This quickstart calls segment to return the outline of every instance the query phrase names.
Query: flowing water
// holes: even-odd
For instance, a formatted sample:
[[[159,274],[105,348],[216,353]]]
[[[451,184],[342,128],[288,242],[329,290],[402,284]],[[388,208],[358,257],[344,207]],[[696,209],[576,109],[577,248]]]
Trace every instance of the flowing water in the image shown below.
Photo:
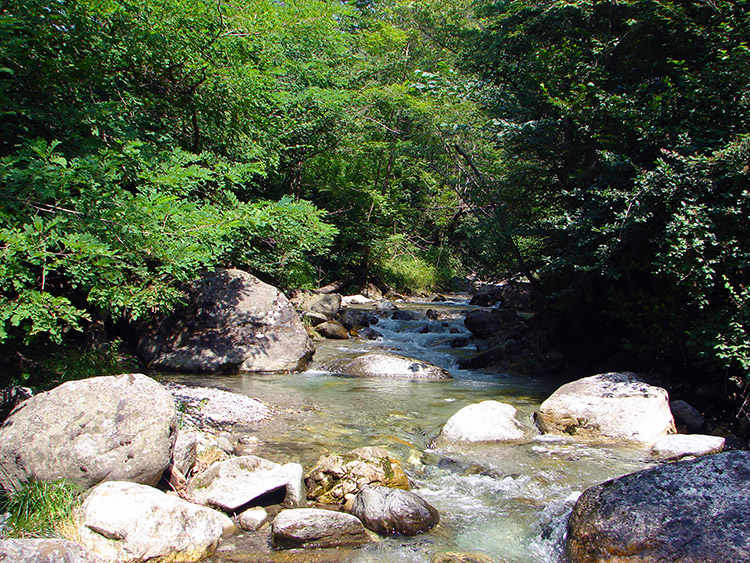
[[[450,340],[470,336],[463,325],[466,301],[401,305],[423,313],[428,309],[438,312],[438,320],[423,319],[408,321],[381,320],[376,327],[385,336],[377,342],[359,340],[319,342],[312,369],[296,375],[169,376],[180,383],[219,387],[260,399],[276,411],[272,420],[236,430],[234,438],[250,446],[250,453],[281,463],[298,462],[308,471],[322,453],[341,453],[362,446],[381,445],[402,461],[416,492],[440,511],[441,524],[429,533],[413,538],[388,538],[376,544],[346,553],[339,560],[355,562],[428,562],[434,553],[449,551],[480,551],[508,563],[561,562],[566,521],[575,498],[588,486],[648,466],[642,450],[589,445],[565,439],[540,436],[525,444],[483,444],[451,452],[432,451],[429,446],[447,419],[465,405],[489,399],[510,403],[519,410],[519,419],[533,429],[533,412],[561,382],[514,375],[457,369],[457,357],[470,351],[450,347]],[[410,381],[395,379],[361,379],[344,377],[322,371],[319,367],[331,358],[354,355],[377,349],[385,349],[437,364],[453,373],[453,381]]]

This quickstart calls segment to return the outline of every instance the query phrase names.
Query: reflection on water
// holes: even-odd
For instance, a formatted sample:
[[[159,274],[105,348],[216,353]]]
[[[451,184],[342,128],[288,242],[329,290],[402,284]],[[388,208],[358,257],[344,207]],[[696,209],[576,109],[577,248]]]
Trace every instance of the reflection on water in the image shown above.
[[[380,321],[376,328],[385,335],[380,343],[357,340],[320,342],[312,370],[296,375],[168,376],[182,383],[215,386],[260,399],[276,412],[272,420],[236,431],[258,439],[252,453],[280,463],[299,462],[308,470],[322,454],[373,445],[383,446],[402,461],[413,484],[413,489],[441,512],[441,523],[433,532],[414,538],[387,538],[377,544],[346,553],[345,560],[356,562],[427,562],[434,553],[450,550],[482,551],[508,562],[559,562],[566,519],[573,502],[585,487],[646,467],[639,450],[601,447],[541,436],[524,445],[493,444],[465,448],[458,452],[433,452],[429,446],[447,419],[465,405],[492,398],[516,406],[521,421],[533,428],[533,413],[558,383],[518,376],[456,369],[455,357],[462,351],[450,348],[445,339],[466,336],[459,305],[418,305],[416,309],[437,308],[442,315],[439,321]],[[417,381],[346,378],[315,369],[333,357],[359,354],[380,346],[448,368],[455,378],[447,381]]]

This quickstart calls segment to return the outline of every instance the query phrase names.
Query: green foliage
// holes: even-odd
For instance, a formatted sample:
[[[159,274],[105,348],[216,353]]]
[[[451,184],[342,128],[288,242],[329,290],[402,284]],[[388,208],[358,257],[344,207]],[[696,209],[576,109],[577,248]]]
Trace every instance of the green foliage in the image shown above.
[[[13,493],[7,494],[0,498],[0,511],[10,513],[10,517],[6,524],[5,534],[9,537],[19,538],[34,537],[51,537],[58,534],[58,530],[70,519],[75,508],[81,504],[82,491],[73,485],[64,481],[49,483],[35,480],[27,483]]]

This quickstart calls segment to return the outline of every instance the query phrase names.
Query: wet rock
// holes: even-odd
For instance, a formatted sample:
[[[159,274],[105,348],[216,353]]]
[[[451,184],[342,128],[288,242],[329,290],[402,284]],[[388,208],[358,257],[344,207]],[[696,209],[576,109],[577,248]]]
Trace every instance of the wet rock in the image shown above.
[[[684,426],[689,433],[697,433],[701,431],[705,428],[705,419],[698,410],[688,403],[682,400],[670,401],[670,408],[675,420],[677,426]]]
[[[410,321],[427,320],[427,317],[425,313],[419,311],[407,310],[397,310],[392,313],[391,319],[395,320],[406,321]]]
[[[220,389],[205,387],[191,387],[169,383],[165,386],[171,392],[179,406],[181,421],[195,427],[230,428],[235,425],[250,425],[261,421],[269,417],[271,413],[270,409],[262,402],[242,394],[225,391]]]
[[[200,561],[214,553],[222,536],[235,530],[232,521],[225,515],[205,507],[196,505],[148,486],[116,481],[101,484],[94,489],[83,504],[79,531],[82,545],[105,560],[114,563],[126,563],[159,560],[163,561],[186,562]]]
[[[399,308],[392,302],[388,300],[382,300],[376,304],[375,309],[378,311],[394,311]]]
[[[159,319],[141,330],[138,352],[142,360],[152,368],[193,372],[289,372],[303,369],[312,358],[314,347],[297,313],[291,304],[279,290],[240,270],[217,270],[196,282],[190,291],[189,304],[168,317]]]
[[[327,320],[333,319],[340,311],[342,304],[342,296],[336,293],[322,294],[307,292],[300,292],[295,297],[290,300],[297,310],[303,313],[310,313],[316,315],[320,315]]]
[[[370,327],[364,327],[358,331],[357,335],[368,340],[376,340],[385,336],[379,331]]]
[[[349,334],[346,328],[340,323],[334,320],[335,321],[327,321],[316,326],[316,331],[325,338],[332,339],[339,339],[344,340],[349,339]]]
[[[429,563],[500,563],[499,560],[491,558],[485,554],[473,552],[446,552],[433,555]]]
[[[674,423],[669,407],[668,396],[666,390],[645,383],[629,372],[613,372],[584,378],[564,385],[554,392],[540,407],[537,417],[538,426],[544,434],[569,435],[579,438],[620,442],[651,443],[661,436],[675,432]]]
[[[351,512],[355,516],[359,518],[367,529],[384,534],[395,534],[411,536],[424,532],[434,527],[439,521],[439,515],[437,510],[417,495],[410,491],[379,486],[366,486],[355,497]]]
[[[126,480],[155,486],[171,461],[177,414],[172,396],[157,382],[141,374],[126,374],[67,382],[52,390],[32,397],[17,407],[0,429],[0,485],[7,490],[14,490],[20,483],[34,479],[50,482],[64,478],[86,490],[105,480]]]
[[[521,423],[516,418],[517,410],[511,405],[492,400],[488,400],[469,405],[461,409],[448,419],[436,441],[436,448],[445,447],[452,444],[480,442],[505,442],[523,440],[527,435],[527,431]]]
[[[736,451],[666,464],[611,480],[586,490],[575,504],[568,526],[567,550],[572,563],[590,563],[613,560],[638,562],[679,561],[683,563],[728,563],[748,560],[750,552],[750,536],[747,532],[747,516],[750,511],[750,452]]]
[[[675,460],[690,456],[696,457],[705,455],[718,453],[722,451],[726,440],[722,437],[696,434],[684,435],[686,434],[674,434],[660,437],[653,444],[650,451],[650,455],[656,459],[665,460]]]
[[[323,369],[331,372],[354,377],[383,377],[407,379],[417,379],[434,380],[451,379],[452,375],[448,371],[429,363],[388,353],[373,352],[362,355],[352,359],[338,359],[324,365]]]
[[[291,506],[304,506],[306,502],[302,467],[294,462],[282,465],[254,456],[242,456],[214,464],[205,471],[195,476],[189,484],[188,493],[195,502],[217,508],[229,513],[239,513],[250,507],[284,502]]]
[[[262,527],[268,520],[269,515],[265,508],[261,507],[253,507],[246,510],[237,516],[237,522],[240,528],[246,531],[255,531]]]
[[[79,545],[69,540],[46,538],[29,538],[25,539],[6,539],[0,540],[0,561],[6,561],[10,563],[104,563],[101,558],[85,550]]]
[[[372,540],[359,519],[350,514],[320,509],[298,509],[284,510],[277,515],[272,524],[272,538],[273,546],[278,549],[297,548],[319,548],[362,545],[368,543]]]
[[[340,323],[350,330],[354,329],[376,325],[379,321],[378,317],[367,311],[356,309],[344,309],[339,316]]]
[[[366,485],[382,485],[386,487],[409,489],[408,478],[398,461],[392,457],[385,449],[377,447],[366,447],[353,450],[342,455],[328,454],[320,457],[316,465],[304,476],[309,498],[324,504],[343,504],[351,500]]]

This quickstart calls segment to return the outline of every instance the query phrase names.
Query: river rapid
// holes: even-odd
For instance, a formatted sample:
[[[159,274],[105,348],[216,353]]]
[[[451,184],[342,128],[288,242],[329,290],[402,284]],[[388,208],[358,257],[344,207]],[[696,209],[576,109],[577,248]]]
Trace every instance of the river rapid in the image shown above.
[[[306,553],[304,561],[330,561],[415,563],[428,562],[434,553],[449,551],[481,552],[506,563],[556,563],[562,561],[566,521],[576,497],[587,487],[649,466],[643,450],[592,445],[567,439],[539,436],[525,444],[482,444],[451,452],[435,451],[429,446],[448,418],[464,406],[491,398],[517,407],[520,421],[533,428],[533,412],[563,382],[509,374],[457,369],[458,358],[472,350],[450,347],[453,339],[470,336],[463,324],[464,315],[471,308],[466,300],[457,299],[443,303],[404,303],[398,307],[423,312],[432,308],[439,320],[398,321],[382,318],[375,328],[384,335],[380,340],[319,341],[312,368],[300,374],[278,375],[167,376],[172,382],[221,388],[260,399],[275,411],[272,419],[254,426],[237,428],[232,437],[251,453],[279,463],[298,462],[308,471],[323,453],[342,453],[361,446],[382,446],[400,460],[412,483],[412,489],[440,511],[441,522],[433,531],[413,538],[391,537],[361,549],[322,554]],[[453,381],[411,381],[396,379],[359,379],[340,376],[319,369],[326,361],[338,357],[355,355],[376,349],[385,349],[438,365],[452,372]],[[218,554],[209,561],[295,561],[289,554],[267,552],[260,558],[257,544],[245,548],[240,537],[230,553]]]

